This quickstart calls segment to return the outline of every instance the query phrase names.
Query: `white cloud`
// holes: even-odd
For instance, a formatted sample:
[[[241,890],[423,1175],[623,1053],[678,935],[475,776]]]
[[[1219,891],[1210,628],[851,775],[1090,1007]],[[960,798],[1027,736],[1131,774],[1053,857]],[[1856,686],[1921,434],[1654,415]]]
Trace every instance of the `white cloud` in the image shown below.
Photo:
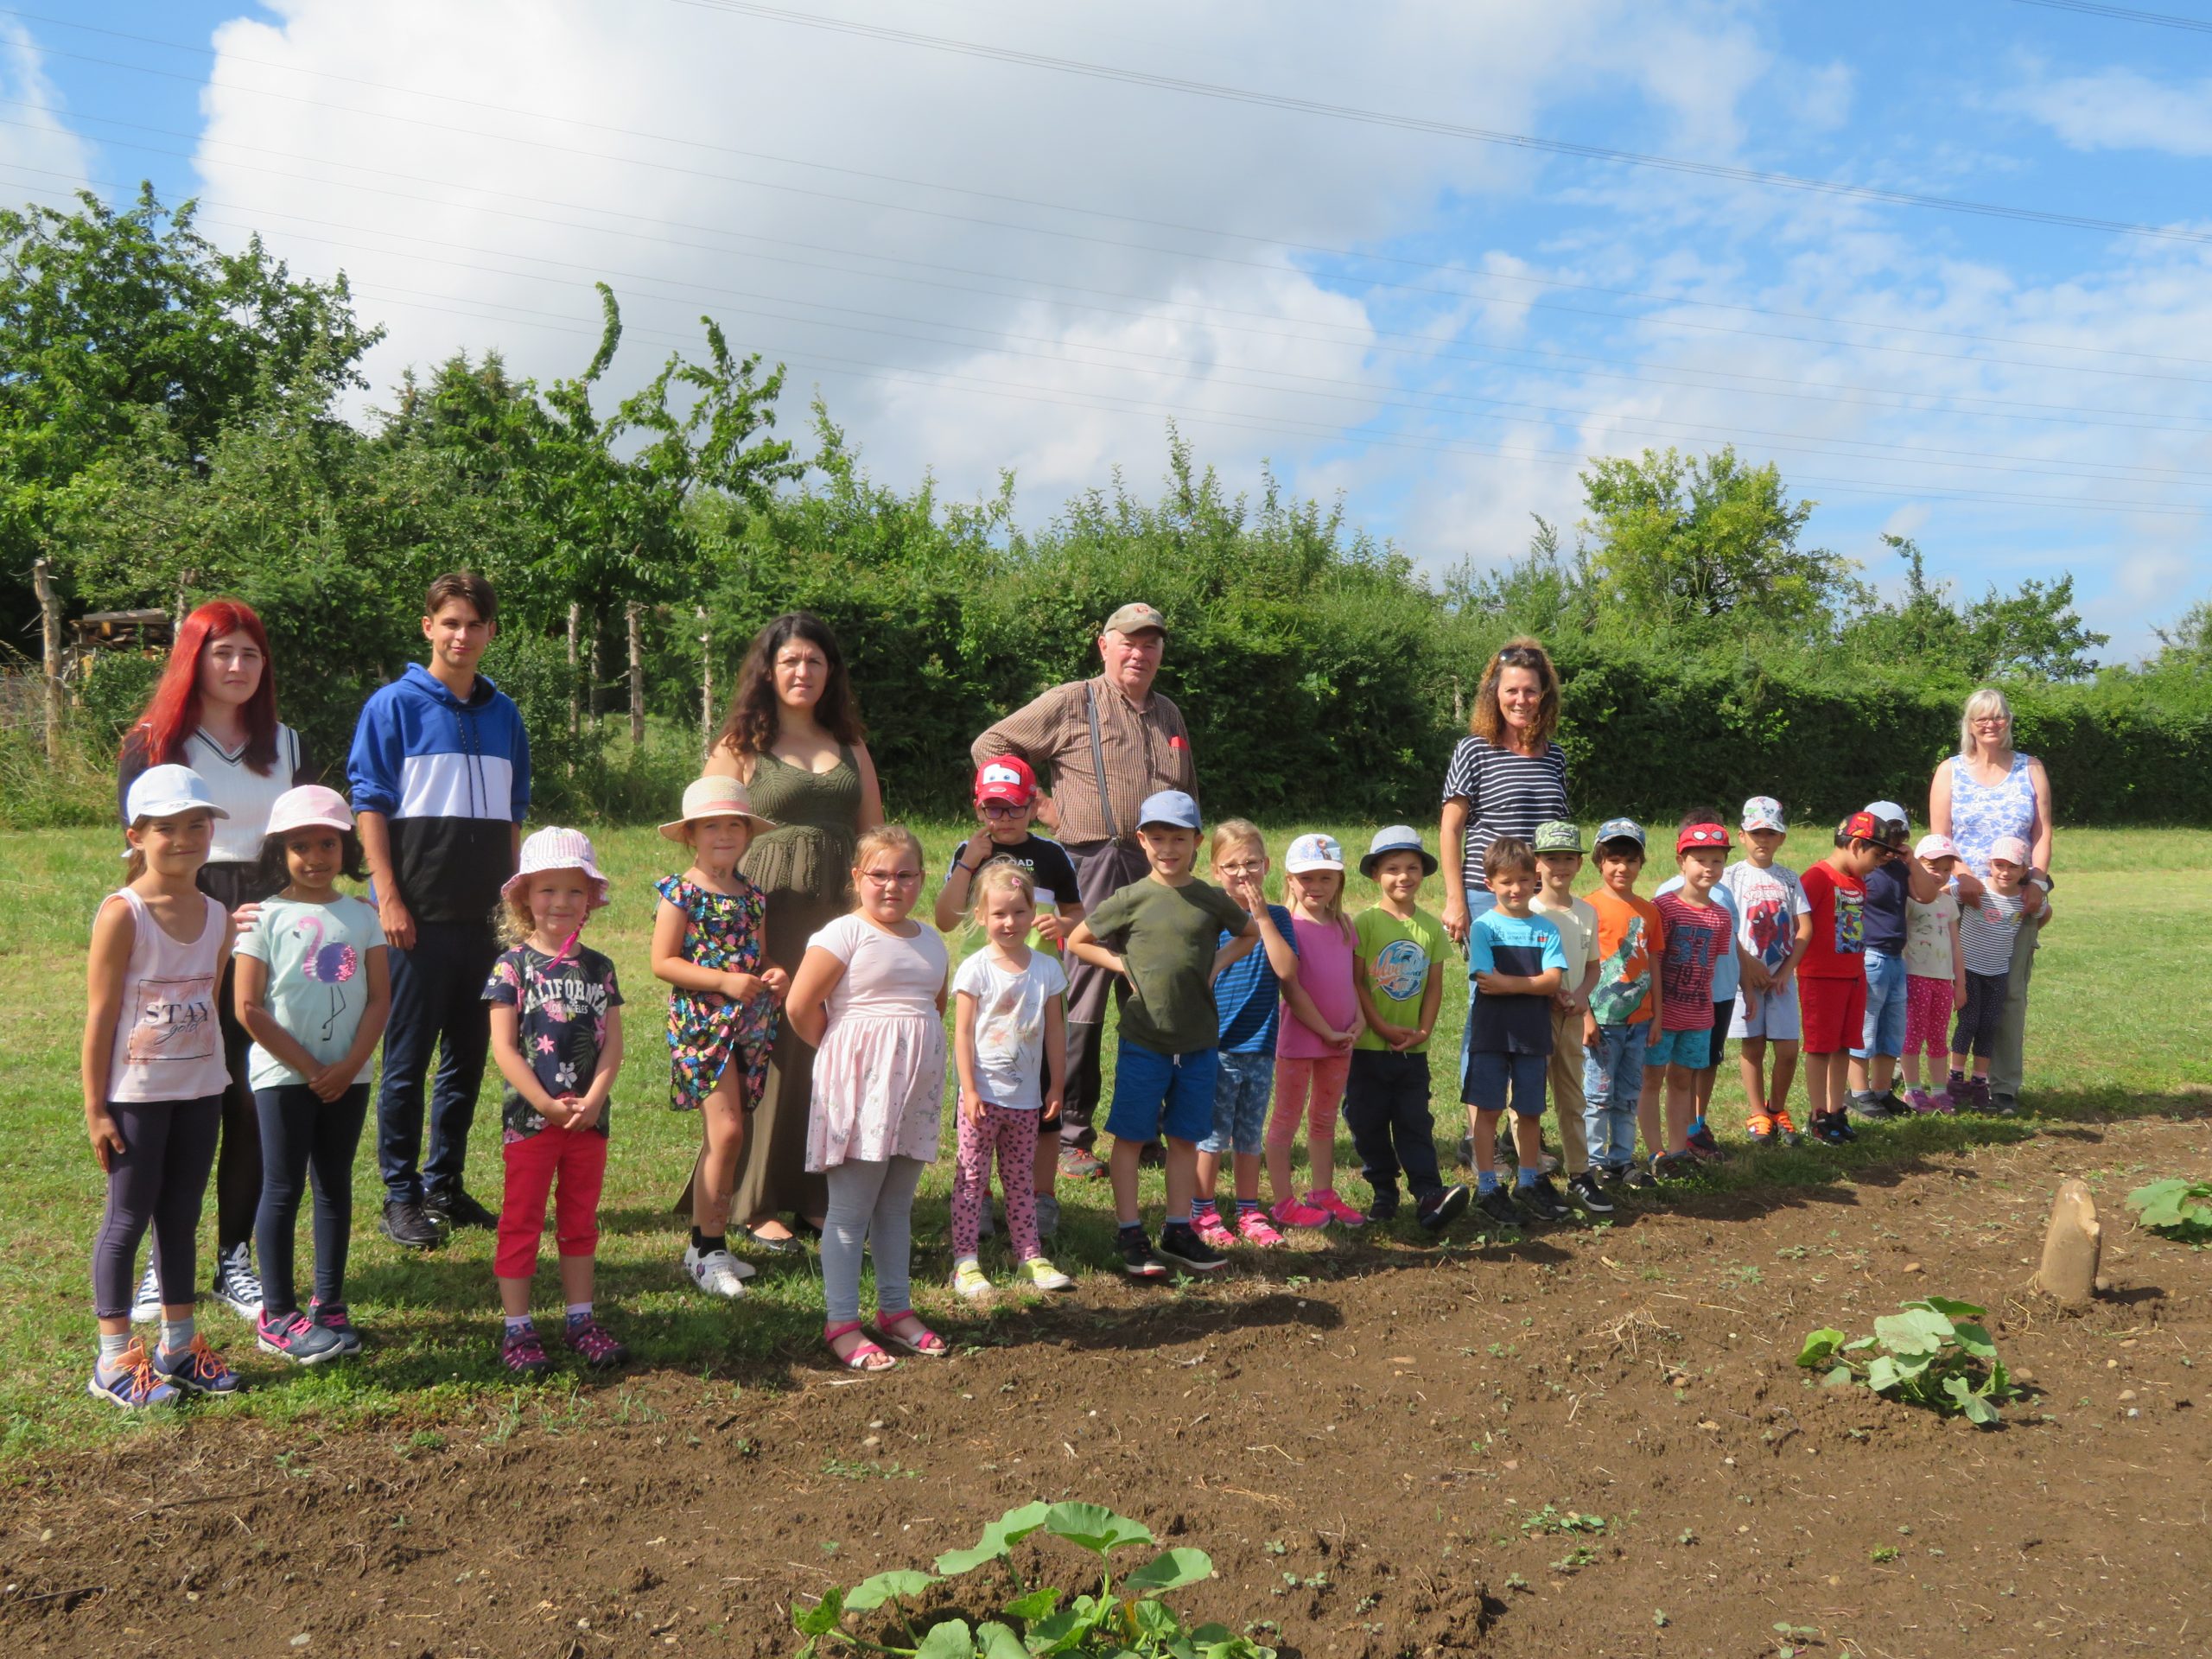
[[[2064,143],[2081,150],[2145,149],[2188,157],[2212,156],[2212,78],[2164,83],[2129,69],[2110,68],[2089,75],[2037,79],[1997,100],[1998,107],[2013,109],[2046,124]]]
[[[84,186],[92,175],[91,151],[86,142],[66,124],[64,102],[45,72],[42,55],[21,22],[0,20],[0,97],[7,99],[8,121],[0,126],[0,164],[10,181],[44,200]]]

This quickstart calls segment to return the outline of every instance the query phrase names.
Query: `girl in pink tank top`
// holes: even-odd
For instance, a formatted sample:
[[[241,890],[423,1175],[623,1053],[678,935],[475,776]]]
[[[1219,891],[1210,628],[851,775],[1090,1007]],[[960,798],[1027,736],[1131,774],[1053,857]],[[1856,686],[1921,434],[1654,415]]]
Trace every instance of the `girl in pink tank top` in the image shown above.
[[[1340,845],[1329,835],[1310,834],[1294,839],[1286,856],[1287,887],[1300,966],[1297,981],[1287,988],[1276,1049],[1275,1097],[1266,1135],[1266,1161],[1275,1204],[1271,1214],[1277,1225],[1313,1228],[1362,1225],[1365,1215],[1340,1198],[1334,1187],[1334,1140],[1337,1119],[1348,1075],[1352,1043],[1364,1027],[1353,982],[1355,962],[1352,929],[1343,913],[1344,861]],[[1306,1128],[1311,1186],[1301,1197],[1292,1183],[1292,1148],[1302,1121]]]
[[[100,1353],[86,1391],[125,1409],[169,1402],[184,1391],[223,1394],[236,1390],[239,1379],[194,1328],[195,1237],[228,1077],[216,1007],[217,990],[231,951],[229,914],[195,885],[220,810],[197,773],[174,765],[149,768],[133,782],[129,797],[130,861],[127,886],[104,902],[92,924],[81,1074],[89,1140],[107,1179],[107,1202],[92,1260]],[[162,1306],[160,1344],[152,1356],[130,1330],[136,1253],[149,1226],[156,1235]]]

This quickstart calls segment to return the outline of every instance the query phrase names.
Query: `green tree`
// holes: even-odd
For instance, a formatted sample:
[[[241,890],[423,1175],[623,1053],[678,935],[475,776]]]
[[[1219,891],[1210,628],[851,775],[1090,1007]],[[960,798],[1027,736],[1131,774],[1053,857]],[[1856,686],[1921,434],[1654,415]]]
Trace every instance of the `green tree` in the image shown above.
[[[130,208],[112,211],[87,192],[74,213],[38,206],[0,212],[0,626],[13,638],[29,607],[29,566],[41,553],[52,554],[66,578],[70,564],[51,536],[61,495],[79,476],[106,458],[156,446],[171,465],[204,471],[223,429],[289,396],[321,394],[362,385],[356,365],[382,331],[356,323],[345,277],[326,284],[296,278],[253,238],[237,253],[219,249],[193,229],[193,203],[169,213],[147,185]]]
[[[1800,547],[1798,540],[1815,503],[1789,499],[1775,465],[1749,466],[1726,448],[1702,457],[1646,450],[1639,459],[1601,458],[1583,472],[1590,565],[1605,603],[1625,609],[1633,626],[1676,627],[1724,622],[1783,626],[1802,636],[1820,630],[1849,589],[1849,563],[1825,549]]]

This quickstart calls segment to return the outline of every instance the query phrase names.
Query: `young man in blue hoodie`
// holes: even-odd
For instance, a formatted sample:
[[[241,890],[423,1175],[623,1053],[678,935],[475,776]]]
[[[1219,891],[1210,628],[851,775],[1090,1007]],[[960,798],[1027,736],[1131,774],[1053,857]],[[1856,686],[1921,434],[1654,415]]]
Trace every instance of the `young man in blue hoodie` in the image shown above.
[[[495,595],[483,577],[464,571],[442,575],[429,588],[423,625],[431,658],[372,694],[360,716],[347,762],[353,804],[391,960],[391,995],[378,1105],[378,1160],[387,1190],[382,1227],[399,1244],[430,1249],[442,1238],[440,1225],[495,1228],[498,1218],[464,1190],[461,1170],[490,1040],[484,985],[499,950],[496,912],[503,884],[515,870],[530,790],[528,744],[517,706],[475,667],[497,631]],[[423,1156],[423,1089],[434,1048],[440,1060],[430,1096],[429,1153]]]

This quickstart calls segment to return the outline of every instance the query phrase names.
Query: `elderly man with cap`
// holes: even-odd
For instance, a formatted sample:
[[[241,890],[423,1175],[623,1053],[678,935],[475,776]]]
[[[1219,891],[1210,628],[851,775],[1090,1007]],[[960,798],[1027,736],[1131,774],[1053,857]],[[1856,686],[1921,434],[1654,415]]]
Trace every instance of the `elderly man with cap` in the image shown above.
[[[1166,645],[1166,620],[1153,606],[1133,601],[1108,617],[1097,643],[1103,671],[1093,677],[1057,685],[986,730],[971,747],[978,766],[997,755],[1016,755],[1049,783],[1049,795],[1039,797],[1038,817],[1057,834],[1075,867],[1082,905],[1091,909],[1118,888],[1144,878],[1150,868],[1136,841],[1138,810],[1148,796],[1166,790],[1196,793],[1196,776],[1186,726],[1173,702],[1153,690]],[[1085,963],[1069,962],[1068,1068],[1062,1125],[1062,1170],[1071,1175],[1096,1175],[1102,1167],[1091,1155],[1093,1112],[1098,1096],[1100,1046],[1110,976]]]

